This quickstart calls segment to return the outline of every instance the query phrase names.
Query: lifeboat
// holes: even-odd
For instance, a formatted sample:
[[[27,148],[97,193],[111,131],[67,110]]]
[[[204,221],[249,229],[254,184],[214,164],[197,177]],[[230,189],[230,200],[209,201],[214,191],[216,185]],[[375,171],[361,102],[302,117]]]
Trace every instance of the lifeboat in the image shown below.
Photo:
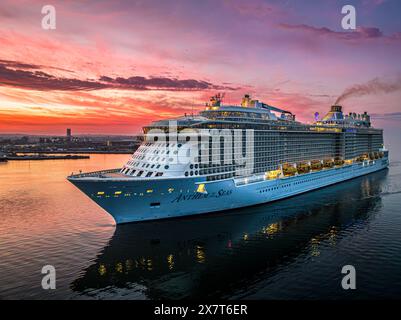
[[[379,152],[379,157],[382,158],[384,157],[384,152]]]
[[[314,170],[321,170],[323,166],[320,160],[312,160],[311,163],[311,169]]]
[[[298,171],[297,170],[294,166],[295,165],[291,164],[286,163],[282,165],[282,169],[284,176],[291,176],[296,175],[294,174]]]
[[[357,161],[359,162],[363,162],[364,160],[368,160],[369,158],[369,154],[365,153],[361,155],[362,156],[357,157]]]
[[[335,161],[334,159],[334,165],[337,166],[342,166],[344,164],[344,160],[340,159],[336,159]]]
[[[273,170],[266,173],[266,178],[270,180],[275,179],[277,179],[281,174],[281,170]]]
[[[325,159],[324,158],[323,163],[324,168],[332,168],[334,165],[334,161],[331,159]]]
[[[302,163],[297,163],[297,170],[299,174],[308,173],[310,172],[310,168],[311,169],[309,164],[305,162],[300,162]]]

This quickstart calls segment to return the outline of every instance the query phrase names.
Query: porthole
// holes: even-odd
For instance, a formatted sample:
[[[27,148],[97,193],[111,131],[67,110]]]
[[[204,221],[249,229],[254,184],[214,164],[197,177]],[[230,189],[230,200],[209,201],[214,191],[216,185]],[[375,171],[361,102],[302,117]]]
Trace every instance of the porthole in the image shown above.
[[[186,176],[188,176],[188,172],[186,170],[185,175]]]
[[[169,166],[167,165],[166,164],[164,168],[167,170],[169,169]]]

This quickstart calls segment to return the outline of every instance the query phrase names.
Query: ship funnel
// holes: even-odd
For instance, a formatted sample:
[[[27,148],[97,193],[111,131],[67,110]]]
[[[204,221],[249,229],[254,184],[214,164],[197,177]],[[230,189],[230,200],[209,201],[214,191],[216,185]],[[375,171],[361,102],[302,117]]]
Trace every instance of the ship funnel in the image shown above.
[[[325,116],[323,119],[323,121],[332,121],[341,120],[343,119],[342,106],[338,105],[332,105],[330,110]]]
[[[331,108],[331,112],[342,112],[342,106],[340,105],[332,105]]]

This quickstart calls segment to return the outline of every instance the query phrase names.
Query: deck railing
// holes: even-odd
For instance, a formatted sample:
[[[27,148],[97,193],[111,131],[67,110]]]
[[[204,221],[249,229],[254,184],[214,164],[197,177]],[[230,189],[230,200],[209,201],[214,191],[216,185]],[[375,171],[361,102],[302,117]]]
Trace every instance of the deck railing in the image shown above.
[[[122,169],[120,168],[115,168],[117,169],[112,169],[97,171],[85,173],[73,174],[73,173],[68,177],[71,178],[75,178],[92,177],[97,177],[102,178],[102,177],[106,178],[105,174],[116,173],[120,171]]]

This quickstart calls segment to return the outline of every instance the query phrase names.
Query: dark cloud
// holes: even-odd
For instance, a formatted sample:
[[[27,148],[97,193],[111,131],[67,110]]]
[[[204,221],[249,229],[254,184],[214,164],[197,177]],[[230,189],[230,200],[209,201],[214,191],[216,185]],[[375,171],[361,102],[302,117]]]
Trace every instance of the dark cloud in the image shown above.
[[[181,80],[175,78],[159,77],[152,77],[148,78],[140,76],[135,76],[127,78],[118,77],[114,79],[106,76],[102,76],[99,80],[105,83],[112,84],[118,86],[122,88],[133,89],[154,89],[177,90],[195,90],[218,89],[228,89],[232,90],[233,88],[214,85],[209,82],[191,79],[187,79]]]
[[[390,36],[385,36],[379,28],[373,27],[359,27],[355,30],[338,32],[325,27],[319,28],[303,24],[299,25],[284,24],[280,24],[281,29],[291,30],[312,34],[318,36],[329,37],[341,40],[351,40],[374,39],[383,38],[391,40],[400,40],[401,38],[400,34],[397,33]]]
[[[15,68],[26,69],[39,69],[41,66],[33,64],[28,64],[15,61],[5,60],[0,59],[0,65],[4,66],[5,67]]]
[[[225,86],[214,85],[210,82],[192,79],[181,79],[162,77],[151,77],[135,76],[126,78],[120,77],[113,78],[108,76],[102,76],[97,80],[83,80],[71,78],[57,77],[46,72],[41,71],[42,66],[31,64],[27,64],[15,61],[4,60],[0,60],[0,85],[34,90],[47,91],[53,90],[76,91],[82,90],[85,91],[105,89],[143,90],[160,90],[193,91],[213,89],[218,90],[236,90],[236,88]]]
[[[59,78],[41,71],[34,71],[18,69],[12,69],[9,67],[0,64],[0,85],[26,89],[43,91],[58,90],[68,91],[83,90],[97,90],[106,88],[107,86],[101,83],[90,81],[85,81],[77,79]]]
[[[46,66],[33,64],[29,64],[16,61],[6,60],[0,59],[0,64],[1,66],[13,69],[18,69],[29,70],[40,69],[44,68],[57,70],[64,71],[72,73],[74,73],[74,71],[62,68],[54,67],[50,66]]]

